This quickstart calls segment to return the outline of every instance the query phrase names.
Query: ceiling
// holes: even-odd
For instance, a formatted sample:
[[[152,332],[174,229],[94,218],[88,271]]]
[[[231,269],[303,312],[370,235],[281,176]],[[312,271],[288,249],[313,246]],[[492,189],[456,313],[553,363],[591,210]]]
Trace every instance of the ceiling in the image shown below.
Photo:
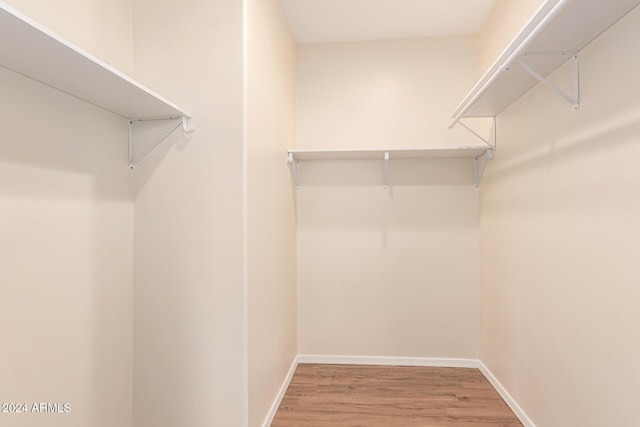
[[[391,39],[472,34],[478,32],[496,0],[280,0],[284,8],[296,41],[302,44]]]

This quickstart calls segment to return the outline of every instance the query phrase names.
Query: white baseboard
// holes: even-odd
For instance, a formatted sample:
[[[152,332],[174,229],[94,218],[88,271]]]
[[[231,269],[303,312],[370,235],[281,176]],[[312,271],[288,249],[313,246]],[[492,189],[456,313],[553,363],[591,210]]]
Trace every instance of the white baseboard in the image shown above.
[[[283,398],[287,390],[292,379],[299,362],[298,361],[299,356],[296,356],[293,361],[290,368],[276,397],[263,423],[262,427],[269,427],[273,421]]]
[[[412,366],[435,367],[453,367],[478,368],[478,361],[474,359],[433,358],[403,357],[387,357],[365,356],[345,356],[323,355],[298,355],[298,363],[323,364],[367,365],[398,366]]]
[[[504,386],[500,383],[490,370],[486,367],[482,361],[478,360],[478,367],[482,373],[496,390],[502,398],[507,404],[525,427],[536,427],[535,425],[527,415],[507,391]]]

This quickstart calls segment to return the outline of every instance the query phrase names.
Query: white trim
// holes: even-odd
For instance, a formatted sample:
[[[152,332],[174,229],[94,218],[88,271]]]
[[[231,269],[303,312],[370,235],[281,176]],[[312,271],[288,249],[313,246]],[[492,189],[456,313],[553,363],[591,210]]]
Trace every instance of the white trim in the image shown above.
[[[402,366],[446,367],[471,368],[478,368],[478,359],[434,358],[404,357],[386,357],[364,356],[346,356],[324,355],[298,355],[298,363],[328,364],[365,365]]]
[[[506,389],[493,374],[484,364],[481,360],[477,360],[477,365],[482,373],[496,390],[502,398],[507,404],[525,427],[536,427],[532,420],[527,415],[524,411],[507,391]]]
[[[493,374],[481,360],[475,359],[437,358],[366,356],[307,355],[298,355],[294,359],[279,391],[261,427],[269,427],[273,421],[278,409],[294,375],[296,369],[299,364],[323,364],[356,365],[403,366],[441,367],[462,368],[472,368],[479,369],[520,421],[524,427],[536,427],[533,422]]]
[[[299,362],[299,356],[296,356],[293,361],[290,368],[276,397],[262,425],[264,427],[268,427],[271,425],[283,398],[289,386]]]
[[[249,243],[248,226],[249,222],[248,203],[248,147],[249,143],[248,100],[248,19],[248,0],[242,0],[242,154],[242,164],[241,168],[242,178],[241,186],[242,220],[241,236],[242,240],[242,292],[244,313],[242,319],[243,347],[242,357],[243,367],[242,373],[243,387],[243,403],[242,426],[249,427],[250,396],[249,383],[249,308]]]

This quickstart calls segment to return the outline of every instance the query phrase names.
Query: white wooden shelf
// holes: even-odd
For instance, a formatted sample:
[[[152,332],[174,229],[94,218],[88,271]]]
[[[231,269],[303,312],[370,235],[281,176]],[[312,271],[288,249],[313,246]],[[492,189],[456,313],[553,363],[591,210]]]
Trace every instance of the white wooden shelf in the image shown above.
[[[415,149],[350,149],[322,150],[288,150],[295,160],[367,160],[384,159],[385,153],[389,153],[390,159],[431,158],[475,158],[484,155],[490,147],[478,146],[470,146],[466,147],[427,148]]]
[[[450,128],[464,117],[494,117],[529,90],[540,81],[548,85],[571,103],[575,108],[579,108],[579,98],[577,53],[604,31],[632,9],[639,4],[640,0],[546,0],[533,17],[483,76],[453,113]],[[561,65],[571,58],[575,58],[576,81],[572,90],[558,88],[544,78]]]
[[[0,65],[8,69],[113,113],[129,120],[129,163],[131,167],[147,153],[134,160],[133,145],[133,123],[153,119],[174,119],[171,129],[154,143],[153,147],[159,144],[172,131],[182,125],[185,131],[190,131],[185,120],[191,117],[187,111],[150,90],[134,80],[67,41],[4,3],[0,2]]]
[[[359,149],[311,150],[297,149],[288,151],[288,158],[297,188],[300,189],[300,161],[342,160],[381,160],[383,164],[383,186],[388,187],[388,161],[395,159],[427,159],[450,158],[460,158],[475,159],[475,185],[478,186],[488,160],[493,157],[494,148],[490,146],[460,146],[458,147],[432,148],[382,149]]]
[[[0,47],[0,65],[123,117],[129,119],[160,118],[190,116],[189,113],[115,69],[65,40],[4,3],[0,2]]]

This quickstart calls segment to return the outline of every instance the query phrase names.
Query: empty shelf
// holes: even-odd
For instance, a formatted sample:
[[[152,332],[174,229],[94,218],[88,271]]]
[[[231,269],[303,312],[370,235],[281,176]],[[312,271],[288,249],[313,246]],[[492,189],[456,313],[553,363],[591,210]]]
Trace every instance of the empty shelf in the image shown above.
[[[442,159],[447,158],[474,159],[474,185],[478,186],[488,160],[493,157],[494,148],[489,146],[468,146],[464,147],[431,148],[383,149],[367,149],[305,150],[289,150],[287,154],[297,188],[300,189],[300,161],[346,160],[381,160],[383,167],[383,187],[388,188],[388,166],[390,160],[401,159]]]
[[[180,117],[190,117],[189,113],[120,72],[53,33],[4,3],[0,2],[0,39],[4,41],[0,45],[0,64],[4,67],[123,117],[129,119]]]
[[[474,87],[453,113],[451,127],[464,117],[494,117],[538,83],[539,79],[526,70],[527,67],[540,76],[546,76],[575,55],[614,23],[640,3],[638,0],[609,0],[605,1],[583,0],[547,0],[524,28]],[[573,104],[577,107],[579,99],[576,93]]]
[[[390,159],[432,158],[476,158],[485,154],[492,147],[484,146],[470,146],[468,147],[459,147],[408,149],[347,149],[325,150],[289,150],[289,154],[296,160],[373,160],[378,159],[383,160],[387,152]]]

